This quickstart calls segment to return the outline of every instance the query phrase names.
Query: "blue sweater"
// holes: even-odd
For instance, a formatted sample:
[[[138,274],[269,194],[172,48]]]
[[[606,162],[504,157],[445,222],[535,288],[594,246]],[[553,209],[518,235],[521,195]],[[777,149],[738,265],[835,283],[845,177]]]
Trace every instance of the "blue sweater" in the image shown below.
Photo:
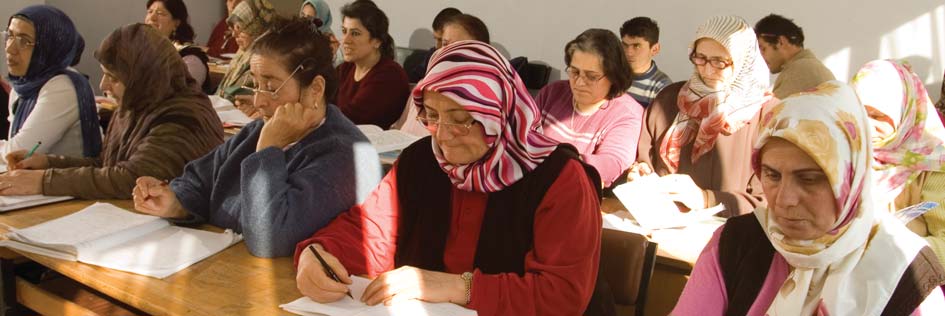
[[[364,200],[380,181],[381,171],[377,153],[360,130],[333,105],[328,105],[325,123],[286,150],[272,146],[256,153],[256,145],[264,124],[260,119],[246,126],[237,134],[208,154],[187,164],[182,176],[173,180],[170,185],[182,205],[191,215],[179,223],[207,223],[242,233],[249,250],[253,255],[261,257],[292,256],[297,242],[307,238],[326,225],[341,212]]]

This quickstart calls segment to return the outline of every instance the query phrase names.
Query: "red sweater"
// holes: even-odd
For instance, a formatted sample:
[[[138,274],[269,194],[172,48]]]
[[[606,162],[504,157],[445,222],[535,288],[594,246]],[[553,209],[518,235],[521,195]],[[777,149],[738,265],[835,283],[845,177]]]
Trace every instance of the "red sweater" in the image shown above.
[[[389,128],[401,115],[410,92],[407,75],[403,68],[393,60],[383,58],[359,81],[354,81],[355,67],[354,63],[346,62],[338,66],[339,86],[335,104],[339,107],[346,116],[356,124],[373,124],[385,129]]]
[[[601,223],[598,200],[579,162],[570,160],[549,189],[535,213],[534,232],[534,248],[526,254],[524,277],[513,273],[485,274],[472,267],[488,197],[485,193],[463,191],[453,187],[451,224],[444,253],[445,272],[457,274],[467,271],[474,273],[470,302],[467,307],[476,310],[479,315],[580,315],[584,311],[593,291],[598,270]],[[352,207],[310,238],[297,244],[295,259],[297,265],[300,252],[311,243],[321,244],[327,251],[339,259],[350,274],[374,276],[393,270],[396,249],[398,202],[396,197],[396,165],[363,204]]]
[[[219,21],[214,28],[208,40],[207,45],[208,49],[207,54],[212,57],[221,58],[221,54],[233,54],[238,50],[238,46],[235,40],[231,38],[229,41],[226,41],[225,36],[228,26],[226,22],[227,17],[225,17]],[[223,46],[224,42],[226,42],[226,46]]]

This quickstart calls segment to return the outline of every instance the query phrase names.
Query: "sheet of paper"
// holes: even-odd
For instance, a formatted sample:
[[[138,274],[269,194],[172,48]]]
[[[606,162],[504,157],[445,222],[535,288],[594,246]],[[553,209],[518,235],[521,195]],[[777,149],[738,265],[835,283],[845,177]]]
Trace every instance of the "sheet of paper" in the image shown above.
[[[677,227],[683,227],[689,224],[710,218],[717,213],[724,210],[724,205],[719,204],[710,208],[690,211],[683,214],[668,195],[661,188],[660,178],[654,174],[650,175],[615,187],[613,192],[641,227],[648,230]]]
[[[107,203],[96,203],[78,212],[37,225],[28,228],[15,230],[13,233],[23,240],[41,244],[77,245],[81,243],[88,242],[131,228],[140,226],[155,221],[161,221],[158,217],[134,213]]]
[[[234,109],[235,110],[218,111],[217,114],[221,122],[237,126],[244,126],[254,121],[244,113],[242,111]]]
[[[73,199],[73,197],[67,196],[55,196],[33,195],[28,195],[26,196],[0,196],[0,212],[15,210],[35,206],[53,203]]]
[[[215,111],[223,111],[234,110],[236,109],[233,103],[228,100],[217,95],[210,95],[208,96]]]
[[[478,315],[474,310],[467,309],[455,304],[447,303],[429,303],[416,300],[412,300],[389,306],[381,304],[370,306],[361,303],[360,299],[365,289],[372,280],[352,275],[352,283],[349,287],[354,298],[345,297],[338,301],[324,304],[315,302],[305,296],[294,301],[279,306],[285,310],[300,315],[357,316],[422,316],[426,315],[435,316],[459,316]]]

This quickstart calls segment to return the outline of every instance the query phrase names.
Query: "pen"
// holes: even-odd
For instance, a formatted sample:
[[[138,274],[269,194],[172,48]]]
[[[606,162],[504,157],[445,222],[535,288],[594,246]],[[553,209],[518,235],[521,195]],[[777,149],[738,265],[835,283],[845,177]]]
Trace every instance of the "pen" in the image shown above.
[[[32,156],[41,144],[41,141],[40,141],[35,145],[34,145],[30,151],[24,156],[24,160]]]
[[[343,283],[330,267],[327,263],[319,254],[314,247],[310,244],[308,248],[316,257],[325,271],[328,276],[333,280],[340,283]],[[353,299],[350,290],[345,294]]]

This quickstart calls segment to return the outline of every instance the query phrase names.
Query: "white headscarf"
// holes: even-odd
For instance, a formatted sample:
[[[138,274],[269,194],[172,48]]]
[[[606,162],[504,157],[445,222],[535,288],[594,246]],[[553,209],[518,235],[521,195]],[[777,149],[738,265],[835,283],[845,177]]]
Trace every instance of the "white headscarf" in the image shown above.
[[[757,173],[760,169],[760,150],[773,136],[783,139],[802,149],[822,168],[830,183],[838,209],[837,219],[831,231],[816,240],[792,240],[783,234],[771,217],[767,208],[756,209],[755,214],[773,246],[793,268],[768,310],[768,315],[811,315],[817,310],[826,315],[877,315],[881,314],[906,269],[926,243],[885,212],[877,212],[871,197],[872,188],[871,175],[872,152],[867,114],[851,87],[837,81],[829,81],[808,92],[793,95],[767,111],[763,116],[759,138],[752,161]]]

